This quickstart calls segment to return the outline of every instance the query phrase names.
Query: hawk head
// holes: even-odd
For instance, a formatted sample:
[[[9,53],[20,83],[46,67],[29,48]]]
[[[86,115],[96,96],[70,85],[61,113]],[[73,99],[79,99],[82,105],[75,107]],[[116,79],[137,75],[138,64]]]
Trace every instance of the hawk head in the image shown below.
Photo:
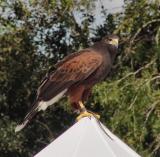
[[[113,46],[117,48],[118,48],[119,37],[116,35],[109,35],[105,36],[102,40],[105,44],[108,44]]]

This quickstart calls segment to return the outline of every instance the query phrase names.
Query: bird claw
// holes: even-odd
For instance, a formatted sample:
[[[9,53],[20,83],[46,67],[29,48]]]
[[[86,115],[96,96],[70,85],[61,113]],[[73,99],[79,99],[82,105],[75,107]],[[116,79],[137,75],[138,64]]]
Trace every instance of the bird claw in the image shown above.
[[[86,117],[90,117],[88,118],[95,117],[96,119],[100,119],[100,115],[97,114],[90,111],[83,111],[85,112],[81,112],[80,115],[75,119],[78,121],[83,118]]]

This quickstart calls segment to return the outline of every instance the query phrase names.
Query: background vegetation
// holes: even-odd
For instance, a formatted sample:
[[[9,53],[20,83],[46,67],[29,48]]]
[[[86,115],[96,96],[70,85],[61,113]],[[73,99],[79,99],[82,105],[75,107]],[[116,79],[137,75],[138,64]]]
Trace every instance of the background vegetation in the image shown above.
[[[42,78],[49,70],[54,68],[54,64],[60,59],[70,53],[88,46],[94,41],[98,40],[103,36],[114,32],[120,36],[121,42],[119,49],[120,53],[117,58],[111,74],[106,81],[98,85],[94,88],[93,95],[87,104],[88,108],[101,114],[101,121],[142,156],[147,157],[160,157],[160,4],[159,0],[155,0],[151,1],[147,0],[125,0],[122,13],[110,14],[102,8],[102,12],[101,16],[106,18],[102,25],[95,27],[94,23],[95,19],[93,13],[95,5],[95,1],[83,0],[79,1],[67,0],[33,0],[29,1],[13,0],[0,0],[0,157],[26,157],[31,156],[39,151],[70,126],[74,123],[75,115],[71,110],[66,99],[61,101],[54,107],[50,107],[46,112],[42,112],[37,115],[27,128],[17,134],[14,133],[14,129],[17,123],[22,120],[30,107],[35,97],[36,90]],[[81,15],[81,21],[77,21],[75,14]]]

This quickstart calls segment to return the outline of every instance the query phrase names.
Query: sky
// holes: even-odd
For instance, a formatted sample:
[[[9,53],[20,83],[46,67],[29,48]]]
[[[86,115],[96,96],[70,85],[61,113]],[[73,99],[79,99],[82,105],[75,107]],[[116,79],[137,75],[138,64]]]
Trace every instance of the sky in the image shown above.
[[[93,11],[90,12],[93,14],[93,15],[95,19],[95,22],[93,24],[94,26],[92,27],[96,27],[98,25],[103,24],[103,22],[105,18],[106,17],[103,17],[101,13],[102,9],[102,5],[104,6],[104,10],[107,10],[108,13],[114,13],[122,11],[123,8],[122,7],[124,3],[124,0],[96,0],[95,5],[95,7]],[[80,13],[75,11],[74,14],[78,23],[80,24],[82,20],[82,17]]]
[[[103,20],[101,16],[100,15],[101,10],[102,10],[101,6],[103,5],[105,10],[106,8],[107,10],[107,12],[110,13],[114,13],[122,11],[122,7],[124,3],[124,0],[97,0],[96,4],[95,19],[96,17],[95,24],[98,25],[104,22],[103,21]]]
[[[121,11],[122,7],[123,3],[124,5],[124,0],[97,0],[96,5],[96,9],[97,11],[101,10],[101,5],[104,5],[104,9],[105,9],[109,10],[107,11],[113,13],[119,11]]]

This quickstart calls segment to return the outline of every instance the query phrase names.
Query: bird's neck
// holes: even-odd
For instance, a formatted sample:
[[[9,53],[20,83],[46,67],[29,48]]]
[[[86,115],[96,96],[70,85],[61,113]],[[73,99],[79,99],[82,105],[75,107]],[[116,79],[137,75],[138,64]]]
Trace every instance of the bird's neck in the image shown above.
[[[106,46],[108,47],[108,50],[111,57],[112,62],[113,62],[116,56],[117,52],[117,47],[110,45]]]
[[[98,42],[94,44],[91,48],[92,48],[97,51],[103,54],[103,55],[107,55],[108,57],[108,53],[111,58],[112,62],[113,62],[116,56],[117,52],[117,47],[107,44],[105,44],[101,42]]]

